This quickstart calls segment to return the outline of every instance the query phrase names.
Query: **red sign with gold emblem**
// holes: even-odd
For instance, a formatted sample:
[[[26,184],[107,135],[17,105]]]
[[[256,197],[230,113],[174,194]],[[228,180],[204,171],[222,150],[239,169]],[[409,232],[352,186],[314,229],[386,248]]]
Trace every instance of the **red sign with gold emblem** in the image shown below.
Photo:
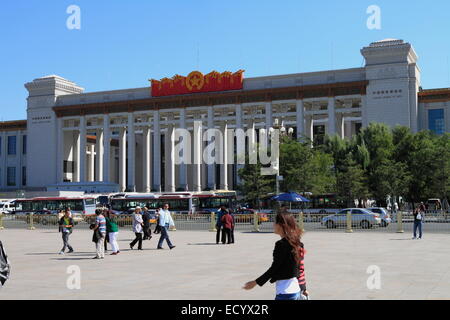
[[[234,73],[228,71],[221,73],[214,71],[206,75],[205,75],[198,71],[191,72],[187,77],[176,75],[170,79],[168,78],[164,78],[160,80],[151,79],[151,93],[153,97],[188,94],[193,93],[210,92],[217,91],[240,90],[243,88],[243,76],[244,70],[240,70]]]

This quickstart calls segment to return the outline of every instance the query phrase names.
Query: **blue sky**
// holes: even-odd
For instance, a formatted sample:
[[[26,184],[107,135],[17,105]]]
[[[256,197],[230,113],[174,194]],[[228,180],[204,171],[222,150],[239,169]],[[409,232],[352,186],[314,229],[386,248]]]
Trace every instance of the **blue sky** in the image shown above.
[[[184,74],[197,69],[203,72],[245,69],[245,77],[359,67],[364,64],[359,50],[374,41],[387,38],[400,38],[412,43],[420,58],[419,63],[422,73],[423,88],[450,87],[450,2],[446,0],[421,1],[349,0],[342,1],[330,0],[316,1],[292,0],[267,1],[242,0],[238,1],[194,0],[159,1],[153,0],[69,0],[16,0],[1,2],[0,7],[0,31],[1,47],[0,54],[1,78],[0,120],[26,119],[26,93],[24,83],[45,75],[56,74],[73,81],[85,88],[87,92],[149,86],[148,79]],[[69,30],[66,26],[67,15],[66,10],[69,5],[78,5],[81,10],[81,30]],[[381,7],[381,30],[370,30],[365,26],[369,15],[365,12],[371,4]]]

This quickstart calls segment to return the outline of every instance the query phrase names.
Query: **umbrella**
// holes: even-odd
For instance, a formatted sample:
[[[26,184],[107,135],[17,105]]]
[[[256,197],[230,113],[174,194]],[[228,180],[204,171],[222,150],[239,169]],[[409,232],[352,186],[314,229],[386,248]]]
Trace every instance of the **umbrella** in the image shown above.
[[[288,202],[310,202],[310,200],[306,198],[301,195],[294,192],[288,192],[290,193],[285,193],[277,195],[271,198],[271,200],[277,201]]]
[[[291,202],[289,203],[296,202],[310,202],[310,200],[297,193],[293,192],[288,192],[290,193],[285,193],[277,195],[271,198],[271,200],[275,201],[286,202]]]

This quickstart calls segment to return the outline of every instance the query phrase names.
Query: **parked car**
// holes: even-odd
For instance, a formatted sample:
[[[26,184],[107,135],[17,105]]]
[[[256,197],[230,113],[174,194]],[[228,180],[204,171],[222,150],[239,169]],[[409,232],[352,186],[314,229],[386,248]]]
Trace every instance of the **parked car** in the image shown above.
[[[360,227],[364,229],[369,229],[375,226],[380,226],[382,220],[379,214],[370,211],[366,209],[356,208],[348,208],[340,211],[336,214],[328,216],[322,219],[321,224],[329,229],[340,227],[345,227],[347,224],[347,214],[350,210],[352,219],[352,226]]]
[[[388,211],[386,208],[379,207],[375,207],[373,208],[368,208],[366,209],[370,211],[379,214],[381,219],[381,223],[380,226],[383,227],[387,227],[392,221],[392,220]]]
[[[268,215],[265,213],[255,211],[257,210],[251,209],[239,209],[234,212],[235,223],[253,223],[254,214],[257,213],[258,217],[258,224],[269,221]]]

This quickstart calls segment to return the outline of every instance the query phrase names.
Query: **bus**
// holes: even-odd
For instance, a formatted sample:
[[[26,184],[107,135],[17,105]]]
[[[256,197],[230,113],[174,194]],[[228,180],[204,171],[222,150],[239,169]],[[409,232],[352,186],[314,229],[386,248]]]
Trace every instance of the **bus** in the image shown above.
[[[191,193],[181,193],[175,194],[128,194],[111,197],[110,204],[112,212],[116,214],[129,214],[138,206],[142,208],[146,207],[150,210],[155,210],[163,207],[163,204],[168,203],[169,205],[169,210],[176,213],[192,213],[197,208],[197,204]]]
[[[219,190],[217,191],[207,191],[195,193],[194,197],[198,198],[198,210],[205,213],[217,212],[222,205],[228,208],[233,211],[236,207],[236,191],[224,191]]]
[[[96,199],[93,197],[36,197],[38,198],[26,199],[19,199],[15,201],[15,213],[18,214],[43,213],[52,214],[56,214],[65,208],[69,208],[73,214],[90,215],[94,215],[96,208]]]
[[[206,191],[204,192],[186,192],[164,193],[146,193],[140,194],[136,193],[124,194],[118,194],[111,197],[110,202],[111,209],[115,214],[131,213],[138,206],[142,208],[146,207],[150,210],[155,210],[163,207],[164,203],[168,203],[171,212],[182,214],[207,213],[215,212],[223,205],[233,209],[236,198],[236,191]]]

